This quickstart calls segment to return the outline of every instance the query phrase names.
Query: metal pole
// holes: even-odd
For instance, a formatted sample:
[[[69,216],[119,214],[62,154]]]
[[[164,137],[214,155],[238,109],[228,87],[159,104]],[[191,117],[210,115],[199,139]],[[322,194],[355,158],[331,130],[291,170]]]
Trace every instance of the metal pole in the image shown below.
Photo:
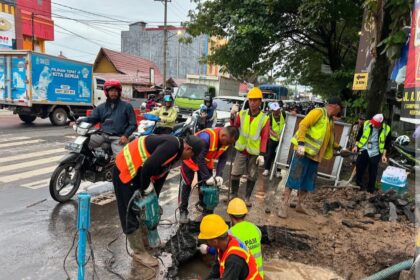
[[[164,40],[163,53],[164,51],[163,58],[163,81],[163,89],[166,90],[167,71],[167,45],[168,41],[167,30],[167,4],[168,0],[164,0]]]
[[[79,232],[78,249],[77,255],[78,273],[78,280],[85,280],[85,263],[86,245],[87,235],[89,231],[90,227],[90,194],[86,193],[80,193],[78,196],[78,213],[77,228]]]
[[[36,50],[35,49],[35,41],[34,26],[34,14],[32,11],[31,17],[32,33],[32,51]]]

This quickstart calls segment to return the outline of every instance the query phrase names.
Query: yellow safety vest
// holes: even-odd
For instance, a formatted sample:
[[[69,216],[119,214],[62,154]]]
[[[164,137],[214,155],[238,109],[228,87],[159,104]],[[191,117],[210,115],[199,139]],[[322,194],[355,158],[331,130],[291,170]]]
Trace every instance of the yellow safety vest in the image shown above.
[[[274,141],[279,141],[279,139],[281,132],[282,131],[285,124],[285,121],[282,113],[280,113],[280,119],[279,123],[277,122],[276,121],[272,113],[271,116],[271,127],[274,132],[279,136],[275,137],[270,134],[270,139],[272,139]]]
[[[357,145],[359,149],[363,147],[367,142],[369,138],[371,133],[372,125],[369,120],[368,120],[364,122],[364,130],[361,138]],[[390,132],[390,128],[391,127],[384,123],[382,125],[382,129],[379,136],[379,150],[381,154],[383,153],[385,146],[385,142],[386,138]]]
[[[316,124],[310,127],[306,132],[304,141],[305,143],[305,153],[310,156],[314,156],[318,154],[322,145],[324,141],[325,134],[328,126],[329,121],[331,129],[330,139],[326,150],[323,158],[328,160],[332,158],[333,154],[334,136],[334,123],[328,118],[327,112],[325,108],[318,108],[314,110],[322,110],[323,116],[318,120]],[[295,134],[290,141],[296,146],[298,145],[298,131],[297,130]]]
[[[250,120],[249,110],[243,110],[239,112],[240,122],[240,135],[235,145],[235,147],[238,151],[242,151],[246,150],[249,154],[254,155],[259,155],[260,151],[260,145],[261,139],[260,137],[261,131],[266,124],[269,119],[267,115],[260,111],[260,113],[255,117],[253,119],[252,124]]]
[[[247,221],[243,221],[239,223],[230,228],[230,232],[247,246],[249,250],[253,255],[256,261],[258,269],[262,278],[264,277],[263,262],[262,254],[261,249],[261,232],[259,228],[254,224]]]

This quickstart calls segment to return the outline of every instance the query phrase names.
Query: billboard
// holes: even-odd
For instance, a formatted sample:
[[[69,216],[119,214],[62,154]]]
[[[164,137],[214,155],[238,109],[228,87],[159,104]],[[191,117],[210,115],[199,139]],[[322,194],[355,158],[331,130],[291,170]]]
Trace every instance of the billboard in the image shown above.
[[[50,102],[54,102],[91,103],[92,99],[92,67],[91,65],[49,56],[35,53],[33,53],[31,58],[32,62],[32,101],[39,102],[47,101]]]
[[[7,13],[3,12],[0,12],[0,48],[5,48],[12,49],[13,47],[13,42],[16,38],[15,28],[15,24],[14,15],[12,14]]]
[[[410,39],[407,66],[406,77],[404,85],[404,91],[401,109],[401,120],[404,121],[420,124],[420,0],[415,0],[414,9],[412,19]]]

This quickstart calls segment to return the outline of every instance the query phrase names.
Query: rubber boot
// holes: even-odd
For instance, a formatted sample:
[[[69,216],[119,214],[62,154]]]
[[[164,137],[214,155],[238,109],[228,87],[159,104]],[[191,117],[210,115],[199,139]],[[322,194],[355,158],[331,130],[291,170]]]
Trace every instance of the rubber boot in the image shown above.
[[[134,232],[130,234],[127,234],[127,238],[129,245],[132,250],[133,251],[131,255],[134,260],[146,266],[155,267],[159,265],[159,264],[158,260],[154,257],[146,250],[143,238],[141,235],[141,231],[139,229]]]
[[[252,181],[248,180],[247,183],[246,189],[245,202],[247,207],[252,207],[251,198],[252,193],[255,186],[256,181]]]
[[[285,219],[288,217],[289,199],[290,199],[291,189],[286,187],[283,194],[283,199],[284,200],[280,201],[278,212],[278,214],[277,212],[278,217]]]
[[[232,179],[231,182],[231,192],[232,198],[238,197],[238,193],[240,181],[239,179]]]
[[[179,223],[182,224],[187,224],[189,221],[188,216],[188,212],[184,211],[182,211],[180,212],[180,216]]]

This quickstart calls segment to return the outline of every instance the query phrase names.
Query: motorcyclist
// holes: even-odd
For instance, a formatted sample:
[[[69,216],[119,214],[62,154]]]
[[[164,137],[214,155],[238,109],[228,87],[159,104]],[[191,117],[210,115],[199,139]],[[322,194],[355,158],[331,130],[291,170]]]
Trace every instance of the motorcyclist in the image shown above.
[[[147,112],[151,111],[156,105],[155,96],[154,94],[150,94],[148,97],[148,99],[146,103],[146,108]]]
[[[203,120],[200,124],[200,129],[211,128],[215,126],[217,119],[217,112],[216,114],[217,103],[213,102],[213,98],[209,95],[206,95],[204,99],[204,104],[201,105],[199,110],[201,119]]]
[[[177,112],[176,108],[173,107],[173,99],[171,95],[167,95],[163,97],[164,104],[165,105],[158,109],[151,112],[149,113],[155,115],[156,115],[160,117],[160,121],[154,133],[157,134],[171,134],[175,125],[176,120],[177,116]]]
[[[94,134],[91,136],[89,145],[93,148],[97,148],[101,146],[105,143],[110,143],[113,154],[116,155],[128,141],[128,137],[136,130],[137,126],[135,113],[132,105],[121,100],[121,96],[122,88],[121,83],[117,80],[109,80],[104,83],[104,91],[107,98],[106,102],[101,104],[93,110],[91,116],[81,119],[80,121],[96,124],[99,123],[104,134]]]

